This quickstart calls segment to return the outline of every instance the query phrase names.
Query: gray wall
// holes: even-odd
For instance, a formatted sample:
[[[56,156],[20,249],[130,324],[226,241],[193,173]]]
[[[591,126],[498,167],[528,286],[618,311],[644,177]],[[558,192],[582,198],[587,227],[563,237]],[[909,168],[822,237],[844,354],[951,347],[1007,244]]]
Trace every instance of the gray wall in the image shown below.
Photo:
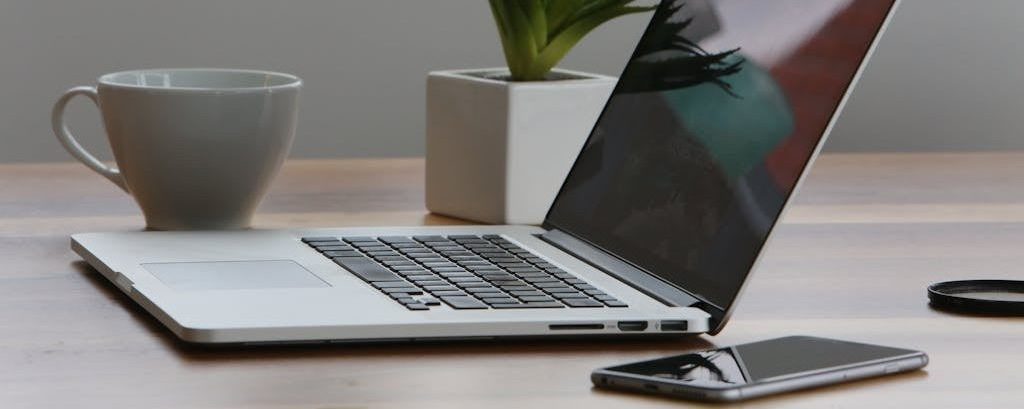
[[[0,162],[64,160],[68,158],[51,135],[48,122],[49,106],[65,87],[91,83],[97,75],[114,70],[140,67],[207,66],[262,68],[296,73],[306,81],[294,156],[409,156],[423,154],[424,77],[429,70],[502,65],[500,49],[485,0],[350,0],[318,1],[239,0],[2,0],[0,10]],[[976,2],[952,0],[907,0],[862,82],[829,145],[832,150],[931,150],[1024,148],[1024,139],[1015,134],[1018,112],[1024,112],[1024,70],[1016,69],[1024,54],[1015,42],[1024,32],[1016,17],[1024,13],[1024,2],[1012,0]],[[565,67],[616,75],[647,21],[645,16],[631,16],[613,22],[593,33],[564,63]],[[70,124],[86,146],[109,158],[95,109],[83,100],[70,107]]]
[[[942,151],[1024,149],[1024,70],[1019,69],[1024,62],[1024,23],[1024,0],[905,0],[895,16],[831,137],[828,149],[844,151]]]

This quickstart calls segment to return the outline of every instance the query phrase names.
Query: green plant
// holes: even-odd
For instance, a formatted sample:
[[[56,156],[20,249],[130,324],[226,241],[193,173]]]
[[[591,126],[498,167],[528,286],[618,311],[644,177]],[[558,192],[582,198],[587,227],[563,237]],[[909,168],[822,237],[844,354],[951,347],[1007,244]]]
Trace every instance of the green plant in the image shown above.
[[[546,76],[584,36],[605,22],[624,15],[654,10],[657,6],[634,6],[635,0],[489,0],[491,8],[499,33],[512,81],[535,81],[544,80]]]

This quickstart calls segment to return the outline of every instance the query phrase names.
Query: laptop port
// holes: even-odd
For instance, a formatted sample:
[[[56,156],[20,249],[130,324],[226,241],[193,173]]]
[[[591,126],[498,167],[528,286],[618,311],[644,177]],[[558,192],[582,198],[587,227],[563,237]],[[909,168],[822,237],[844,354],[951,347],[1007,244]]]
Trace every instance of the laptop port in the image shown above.
[[[601,330],[605,328],[604,324],[596,323],[594,324],[553,324],[549,325],[549,330]]]
[[[685,321],[660,321],[660,327],[662,331],[686,331],[688,328],[688,323]]]
[[[643,331],[647,329],[648,325],[647,321],[619,321],[617,324],[618,329],[621,331]]]

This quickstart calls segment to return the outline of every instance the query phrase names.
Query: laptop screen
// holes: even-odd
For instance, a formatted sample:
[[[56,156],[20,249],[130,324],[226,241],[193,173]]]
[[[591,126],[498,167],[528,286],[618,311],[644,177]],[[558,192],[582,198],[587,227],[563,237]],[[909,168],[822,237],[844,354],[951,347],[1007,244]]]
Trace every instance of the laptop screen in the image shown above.
[[[895,0],[663,0],[547,216],[546,225],[587,241],[725,311],[730,307],[783,208],[891,8]]]

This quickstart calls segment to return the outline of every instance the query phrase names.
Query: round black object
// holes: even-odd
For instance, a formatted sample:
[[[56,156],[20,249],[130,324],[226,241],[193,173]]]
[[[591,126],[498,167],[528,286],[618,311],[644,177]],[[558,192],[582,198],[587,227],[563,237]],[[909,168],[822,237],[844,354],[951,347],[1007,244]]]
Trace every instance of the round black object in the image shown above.
[[[932,306],[943,309],[957,312],[992,315],[1007,315],[1024,316],[1024,281],[1006,280],[966,280],[936,283],[928,287],[928,295]]]

